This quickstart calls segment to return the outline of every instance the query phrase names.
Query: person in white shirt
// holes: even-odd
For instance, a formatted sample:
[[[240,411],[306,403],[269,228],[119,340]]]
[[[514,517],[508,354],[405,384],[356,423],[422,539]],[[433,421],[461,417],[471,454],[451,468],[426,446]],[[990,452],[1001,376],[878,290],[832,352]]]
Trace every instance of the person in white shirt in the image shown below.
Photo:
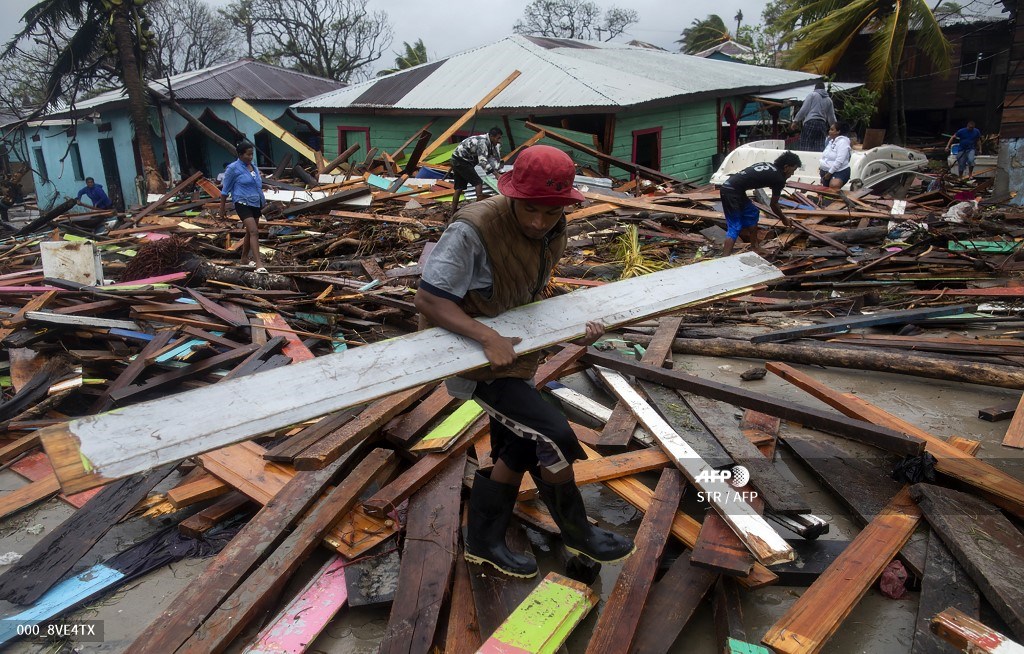
[[[850,180],[851,143],[849,138],[845,135],[848,131],[847,125],[833,122],[828,129],[828,138],[819,163],[819,169],[822,185],[835,189],[839,189]]]

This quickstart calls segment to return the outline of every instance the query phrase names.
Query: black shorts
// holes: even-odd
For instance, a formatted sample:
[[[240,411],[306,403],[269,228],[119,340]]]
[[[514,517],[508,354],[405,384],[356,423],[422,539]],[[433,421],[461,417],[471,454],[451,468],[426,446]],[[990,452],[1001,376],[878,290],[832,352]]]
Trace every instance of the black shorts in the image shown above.
[[[251,218],[257,221],[262,217],[262,209],[258,207],[253,207],[245,204],[235,203],[234,207],[237,214],[243,221],[248,218]]]
[[[449,161],[454,175],[454,189],[460,191],[464,190],[469,186],[476,186],[482,184],[482,180],[476,171],[474,164],[453,158]]]
[[[841,180],[844,185],[849,182],[851,174],[851,169],[848,165],[846,168],[832,173],[832,179],[836,179]],[[822,178],[827,174],[827,170],[820,169],[820,174]],[[824,179],[822,179],[822,184],[826,185]]]
[[[488,382],[478,382],[473,397],[490,416],[491,457],[495,461],[502,460],[512,470],[518,472],[539,472],[540,467],[556,473],[586,456],[564,414],[558,408],[547,402],[538,390],[527,380],[516,378],[503,378]]]

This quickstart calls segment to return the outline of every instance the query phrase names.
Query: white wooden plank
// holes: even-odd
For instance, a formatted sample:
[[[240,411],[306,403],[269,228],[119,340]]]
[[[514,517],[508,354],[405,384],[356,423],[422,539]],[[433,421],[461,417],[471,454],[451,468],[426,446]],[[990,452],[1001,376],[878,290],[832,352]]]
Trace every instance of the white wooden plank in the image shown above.
[[[641,396],[620,373],[595,365],[597,372],[617,397],[629,406],[638,419],[651,433],[661,448],[673,459],[689,481],[693,483],[761,563],[771,565],[795,559],[795,553],[782,537],[749,504],[738,490],[721,479],[703,477],[713,475],[716,471],[702,459],[699,455]]]
[[[71,421],[56,431],[39,434],[44,443],[56,453],[67,447],[68,436],[76,440],[87,467],[103,479],[115,479],[201,453],[485,365],[486,357],[476,341],[435,328],[178,394]],[[591,288],[513,309],[493,319],[481,320],[505,336],[522,338],[515,351],[524,353],[583,336],[586,320],[599,320],[609,328],[633,322],[781,277],[782,273],[754,253],[743,253]]]
[[[574,390],[556,382],[547,384],[547,389],[549,393],[564,403],[601,422],[605,423],[611,418],[612,410],[590,398]]]

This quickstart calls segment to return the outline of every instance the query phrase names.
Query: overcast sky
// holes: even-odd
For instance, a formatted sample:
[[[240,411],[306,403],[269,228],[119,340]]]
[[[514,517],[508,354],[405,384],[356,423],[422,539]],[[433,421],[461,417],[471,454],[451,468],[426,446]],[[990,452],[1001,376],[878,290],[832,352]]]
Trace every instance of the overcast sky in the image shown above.
[[[422,37],[432,60],[493,42],[511,33],[513,25],[522,14],[529,0],[502,0],[487,2],[476,0],[448,0],[437,4],[411,0],[369,0],[368,7],[375,10],[384,10],[389,14],[394,32],[394,40],[390,51],[400,50],[403,41],[411,43]],[[706,17],[708,13],[715,12],[734,30],[736,10],[743,10],[745,24],[758,24],[766,0],[718,0],[712,3],[658,0],[627,0],[620,2],[596,0],[603,9],[615,5],[636,10],[641,18],[621,40],[639,39],[667,49],[676,50],[681,31],[695,19]],[[19,17],[38,0],[2,0],[10,15]],[[5,20],[0,25],[0,42],[6,43],[21,25]],[[389,51],[378,63],[378,68],[391,67],[394,57]],[[223,6],[227,0],[207,0],[212,5]]]

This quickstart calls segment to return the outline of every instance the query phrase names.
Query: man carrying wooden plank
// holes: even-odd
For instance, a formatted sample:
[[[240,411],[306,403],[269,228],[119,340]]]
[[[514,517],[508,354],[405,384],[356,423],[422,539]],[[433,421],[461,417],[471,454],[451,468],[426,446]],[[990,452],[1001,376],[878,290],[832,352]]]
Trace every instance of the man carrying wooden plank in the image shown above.
[[[539,352],[517,356],[513,347],[520,339],[506,338],[474,318],[478,316],[493,317],[520,306],[537,301],[566,245],[564,208],[584,199],[573,187],[575,168],[568,155],[551,146],[535,145],[523,150],[512,173],[499,178],[500,196],[478,202],[460,211],[459,218],[445,231],[425,264],[415,304],[428,322],[479,342],[491,365],[448,380],[448,393],[462,399],[472,398],[490,415],[492,470],[476,473],[470,503],[466,559],[474,563],[487,563],[511,576],[532,577],[538,570],[534,559],[507,549],[505,534],[524,472],[529,471],[561,531],[567,549],[601,562],[614,562],[627,556],[634,550],[631,540],[591,525],[573,475],[572,462],[586,457],[564,415],[545,401],[531,383],[540,360]],[[584,343],[593,343],[605,332],[601,323],[587,323]]]
[[[463,140],[453,152],[450,160],[450,164],[454,175],[454,195],[449,220],[453,218],[458,207],[461,195],[470,184],[474,186],[477,201],[481,200],[483,192],[483,181],[474,168],[478,165],[487,173],[494,174],[501,170],[500,144],[503,134],[500,128],[492,127],[486,135],[475,135]]]
[[[786,150],[774,163],[763,162],[754,164],[730,176],[720,187],[720,195],[727,224],[727,235],[724,242],[723,256],[729,256],[732,252],[736,239],[742,236],[751,246],[754,252],[760,253],[760,243],[758,231],[759,211],[747,196],[748,191],[768,187],[772,188],[771,211],[787,225],[791,225],[791,220],[784,215],[779,205],[781,194],[787,180],[802,165],[799,156]]]

